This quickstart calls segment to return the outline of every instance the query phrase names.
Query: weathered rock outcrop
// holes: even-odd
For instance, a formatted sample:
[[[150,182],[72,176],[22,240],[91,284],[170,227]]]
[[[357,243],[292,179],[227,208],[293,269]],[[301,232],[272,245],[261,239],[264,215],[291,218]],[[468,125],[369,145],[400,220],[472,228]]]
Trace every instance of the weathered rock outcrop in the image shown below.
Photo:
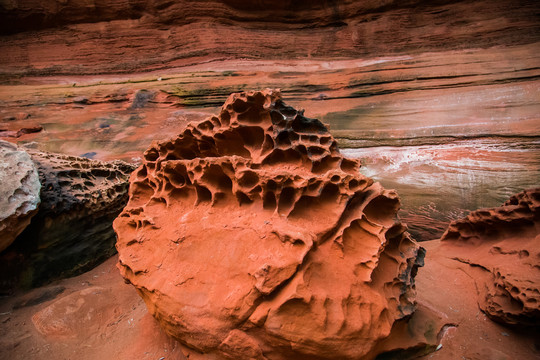
[[[198,63],[204,60],[249,58],[256,59],[325,58],[378,56],[391,54],[536,43],[540,40],[540,27],[537,17],[539,6],[536,0],[504,1],[450,1],[446,0],[368,1],[339,0],[333,1],[269,1],[241,2],[236,0],[178,1],[150,0],[119,0],[114,2],[99,0],[82,2],[59,0],[11,0],[0,3],[0,72],[11,78],[14,73],[33,74],[98,73],[156,69]]]
[[[0,141],[0,248],[0,252],[7,248],[24,229],[29,224],[32,217],[37,211],[40,201],[40,184],[37,169],[30,157],[25,151],[20,150],[14,145],[4,141]]]
[[[327,358],[374,358],[377,343],[388,336],[394,323],[411,315],[415,308],[414,276],[423,259],[423,251],[408,235],[404,226],[395,220],[399,202],[398,195],[358,173],[359,163],[341,156],[334,140],[323,124],[284,104],[277,90],[231,94],[219,115],[197,124],[190,124],[182,134],[172,140],[154,143],[144,154],[143,164],[131,175],[128,205],[113,224],[118,236],[119,267],[124,278],[135,286],[150,310],[167,332],[186,345],[201,352],[246,359]]]
[[[460,262],[470,265],[468,271],[475,280],[477,285],[479,307],[492,319],[510,325],[539,325],[540,319],[540,188],[525,191],[510,198],[505,204],[498,208],[474,211],[462,220],[451,223],[441,240],[446,255]]]
[[[2,277],[2,291],[7,288],[36,286],[55,278],[77,274],[87,270],[114,254],[115,235],[111,225],[113,220],[125,205],[127,200],[128,177],[135,166],[122,162],[108,163],[77,157],[33,151],[28,149],[32,159],[37,166],[41,185],[41,206],[29,225],[6,252],[1,260],[4,269]]]

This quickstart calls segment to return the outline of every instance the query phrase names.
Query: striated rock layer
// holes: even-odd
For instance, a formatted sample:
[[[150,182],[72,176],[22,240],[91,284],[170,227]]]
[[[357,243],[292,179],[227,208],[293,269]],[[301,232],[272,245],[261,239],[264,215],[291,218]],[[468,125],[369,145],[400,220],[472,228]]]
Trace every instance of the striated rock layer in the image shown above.
[[[482,209],[471,213],[465,219],[451,223],[448,229],[441,239],[446,255],[460,262],[470,265],[467,272],[475,279],[478,293],[478,306],[493,320],[511,325],[537,326],[540,322],[540,188],[528,190],[513,196],[502,207],[491,209]]]
[[[0,141],[0,248],[0,252],[9,246],[15,239],[28,225],[32,217],[37,211],[40,201],[39,195],[41,186],[39,180],[37,169],[30,157],[25,151],[22,151],[12,144],[4,141]]]
[[[423,250],[411,238],[395,217],[400,203],[397,195],[358,173],[358,162],[342,157],[335,141],[323,124],[284,104],[278,91],[231,94],[218,115],[196,124],[190,124],[183,133],[170,141],[156,142],[144,153],[143,164],[131,175],[128,205],[113,224],[118,237],[119,267],[124,278],[136,287],[150,311],[168,333],[186,345],[202,353],[214,353],[221,357],[258,359],[319,358],[373,358],[377,353],[377,344],[389,335],[395,322],[412,314],[415,308],[414,276],[423,259]]]
[[[359,1],[347,0],[323,1],[255,1],[249,2],[234,0],[178,1],[154,0],[77,1],[55,0],[12,0],[0,2],[0,75],[11,81],[14,74],[38,75],[114,73],[169,68],[218,59],[354,58],[460,49],[523,44],[533,44],[531,52],[538,48],[540,37],[538,17],[539,5],[537,0],[504,1],[500,0],[439,1],[416,0]]]
[[[128,177],[135,166],[119,161],[108,163],[90,160],[85,158],[39,152],[29,149],[32,160],[37,165],[41,187],[41,206],[31,223],[1,259],[4,269],[1,279],[3,292],[11,288],[37,286],[55,278],[70,276],[88,270],[114,254],[115,235],[111,225],[113,220],[125,205],[127,200]]]

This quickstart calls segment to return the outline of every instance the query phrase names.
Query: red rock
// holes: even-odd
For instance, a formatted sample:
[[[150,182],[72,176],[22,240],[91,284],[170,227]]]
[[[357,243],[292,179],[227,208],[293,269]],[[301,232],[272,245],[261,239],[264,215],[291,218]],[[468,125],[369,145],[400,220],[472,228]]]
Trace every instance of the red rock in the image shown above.
[[[133,286],[125,284],[115,266],[117,260],[115,256],[103,264],[80,276],[61,280],[57,284],[35,289],[24,295],[20,294],[3,298],[0,304],[0,357],[11,360],[36,359],[50,360],[75,358],[80,360],[125,359],[155,360],[161,358],[178,360],[184,358],[182,351],[189,360],[217,360],[216,354],[201,354],[180,344],[175,340],[166,336],[152,316],[148,314],[146,307]],[[392,359],[417,359],[442,360],[467,358],[476,360],[493,359],[536,359],[540,353],[534,348],[539,339],[533,331],[523,332],[491,321],[479,311],[475,296],[462,295],[476,292],[474,280],[462,270],[469,266],[446,257],[440,241],[423,242],[428,248],[425,266],[414,279],[417,289],[418,308],[407,322],[395,323],[394,330],[398,327],[405,327],[407,332],[381,342],[391,341],[394,349],[399,344],[403,349],[412,346],[408,339],[410,334],[418,331],[432,342],[422,347],[436,349],[438,344],[443,345],[440,350],[423,357],[418,357],[404,351],[393,353]],[[33,319],[39,320],[45,325],[55,322],[70,325],[70,337],[49,335],[37,331]],[[92,316],[88,319],[87,309],[103,309],[102,316]],[[102,288],[101,294],[94,294],[88,288]],[[81,307],[76,304],[81,297],[85,302]],[[49,315],[44,310],[48,308],[55,311]],[[64,310],[69,307],[76,311],[68,313]],[[76,326],[77,321],[86,326]]]
[[[76,338],[84,334],[95,332],[107,325],[106,321],[111,321],[121,318],[122,314],[120,313],[111,306],[115,301],[110,299],[115,295],[108,289],[97,287],[90,287],[61,298],[38,312],[32,317],[32,321],[41,335],[52,338],[63,339]],[[85,313],[85,317],[80,315]]]
[[[0,73],[11,79],[14,74],[42,75],[47,74],[88,74],[129,72],[135,70],[154,70],[198,63],[210,60],[247,58],[254,59],[358,58],[366,56],[425,52],[522,44],[533,44],[539,41],[538,2],[534,0],[502,1],[431,2],[423,0],[393,1],[274,1],[240,2],[236,0],[182,1],[115,1],[69,2],[58,0],[14,0],[0,5],[0,32],[2,36],[0,56]]]
[[[143,165],[131,175],[128,205],[113,224],[118,237],[119,267],[124,278],[135,286],[151,312],[168,334],[199,352],[237,358],[283,359],[296,357],[339,358],[375,357],[379,342],[388,336],[395,322],[411,315],[415,308],[414,276],[423,259],[423,250],[408,235],[403,225],[395,221],[400,202],[397,195],[358,173],[359,163],[341,156],[334,140],[323,124],[284,104],[278,91],[231,94],[219,116],[188,126],[182,134],[168,141],[156,142],[144,153]]]
[[[22,136],[22,135],[39,132],[43,130],[43,127],[39,125],[36,126],[28,127],[21,128],[15,131],[13,130],[0,130],[0,137],[10,137],[17,138]]]
[[[484,279],[481,268],[460,262],[448,241],[433,240],[421,243],[427,250],[424,268],[420,271],[415,279],[417,294],[418,309],[409,322],[414,324],[417,313],[424,308],[432,309],[441,319],[443,326],[428,326],[428,333],[435,332],[440,349],[422,358],[432,360],[469,359],[479,360],[490,359],[521,359],[525,360],[536,359],[540,356],[538,331],[533,328],[525,329],[521,326],[509,326],[492,320],[479,307],[478,286],[482,286]],[[462,255],[469,251],[475,251],[470,248],[463,248]],[[498,258],[499,262],[506,259]]]
[[[476,281],[479,307],[492,319],[510,325],[531,326],[540,324],[540,188],[525,191],[510,198],[505,204],[498,208],[477,210],[469,214],[464,220],[452,222],[440,241],[448,257],[468,265],[467,271]]]

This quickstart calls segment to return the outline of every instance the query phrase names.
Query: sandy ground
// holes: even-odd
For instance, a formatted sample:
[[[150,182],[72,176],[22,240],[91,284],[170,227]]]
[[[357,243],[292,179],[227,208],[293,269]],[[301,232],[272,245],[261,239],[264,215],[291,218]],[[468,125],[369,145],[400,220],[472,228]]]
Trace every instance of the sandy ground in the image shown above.
[[[1,299],[0,308],[0,359],[6,360],[27,359],[77,359],[81,360],[100,359],[184,359],[177,342],[168,338],[160,329],[155,320],[149,315],[143,302],[133,287],[124,283],[115,265],[117,260],[115,256],[93,270],[78,277],[63,280],[53,284],[11,297]]]

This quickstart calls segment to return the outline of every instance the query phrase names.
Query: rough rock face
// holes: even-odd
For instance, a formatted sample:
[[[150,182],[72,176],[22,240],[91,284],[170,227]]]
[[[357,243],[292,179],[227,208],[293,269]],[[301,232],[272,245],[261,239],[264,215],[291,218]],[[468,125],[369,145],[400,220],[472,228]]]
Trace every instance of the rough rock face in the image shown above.
[[[122,162],[105,163],[84,158],[28,150],[39,171],[39,178],[42,185],[41,192],[41,203],[39,211],[30,224],[21,234],[2,260],[8,270],[2,277],[2,287],[36,286],[57,277],[68,276],[85,271],[114,254],[115,235],[111,225],[113,220],[125,205],[127,200],[128,177],[135,166]]]
[[[438,1],[416,0],[359,1],[347,0],[323,1],[263,1],[249,2],[234,0],[176,1],[154,0],[77,1],[55,0],[11,0],[0,3],[0,74],[12,78],[14,73],[33,74],[98,73],[156,69],[198,63],[202,60],[247,58],[256,59],[324,58],[378,56],[391,54],[536,43],[540,40],[538,16],[539,6],[536,0],[506,1],[502,0]]]
[[[441,239],[444,243],[446,254],[463,263],[469,264],[471,276],[475,278],[479,295],[478,303],[480,307],[488,316],[497,321],[512,325],[539,325],[540,318],[540,188],[528,190],[513,196],[502,207],[491,209],[483,209],[471,213],[465,219],[451,223],[448,229]]]
[[[258,359],[375,357],[377,343],[388,335],[395,321],[405,318],[415,310],[414,276],[423,259],[423,250],[406,234],[404,226],[395,221],[399,200],[397,195],[358,173],[359,163],[342,157],[334,140],[323,124],[284,104],[277,90],[231,94],[218,116],[190,126],[173,140],[155,143],[144,153],[143,165],[131,175],[128,205],[113,224],[118,237],[119,267],[124,278],[135,286],[150,310],[167,332],[183,343],[203,353],[214,353],[225,357]]]
[[[20,150],[14,145],[4,141],[0,141],[0,248],[1,251],[8,247],[30,222],[31,219],[37,211],[40,201],[39,193],[40,191],[40,184],[37,169],[30,157],[25,151]]]

